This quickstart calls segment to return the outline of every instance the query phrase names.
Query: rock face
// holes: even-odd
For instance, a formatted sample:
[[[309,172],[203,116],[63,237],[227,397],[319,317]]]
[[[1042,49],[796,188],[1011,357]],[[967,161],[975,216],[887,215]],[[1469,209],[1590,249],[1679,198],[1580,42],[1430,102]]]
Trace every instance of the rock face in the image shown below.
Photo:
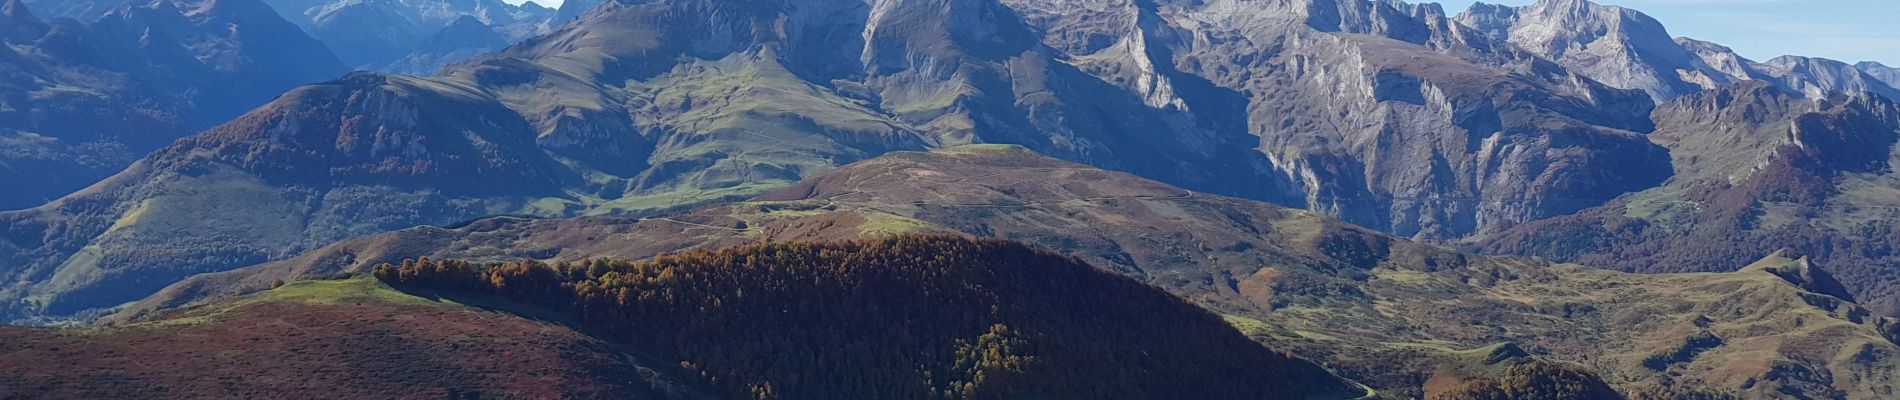
[[[1785,89],[1804,94],[1811,98],[1824,98],[1834,94],[1865,92],[1872,93],[1892,99],[1900,99],[1900,89],[1896,89],[1868,72],[1843,62],[1820,58],[1793,56],[1782,56],[1770,60],[1758,66],[1769,75],[1777,77],[1781,86]]]
[[[1150,177],[1195,190],[1278,201],[1412,237],[1456,238],[1597,205],[1622,193],[1654,186],[1670,174],[1666,152],[1643,137],[1652,103],[1640,92],[1608,87],[1448,20],[1437,6],[1361,1],[1189,2],[803,1],[624,0],[601,4],[576,22],[496,53],[451,66],[435,78],[357,77],[298,90],[221,128],[174,145],[94,189],[31,211],[0,215],[12,240],[0,249],[14,283],[6,292],[23,315],[60,314],[129,301],[182,276],[282,258],[326,241],[417,224],[445,224],[499,212],[544,215],[646,213],[757,195],[850,162],[889,152],[974,143],[1012,143],[1056,157]],[[254,188],[255,197],[223,199],[244,213],[181,210],[227,191],[224,187]],[[268,224],[224,223],[219,218],[288,221]],[[269,226],[273,234],[246,232],[242,226]],[[457,29],[481,31],[466,19]],[[175,233],[134,235],[140,229]]]
[[[0,209],[17,209],[36,205],[79,189],[127,166],[138,157],[181,136],[217,124],[261,103],[296,85],[333,78],[345,70],[328,50],[254,0],[152,0],[116,3],[109,7],[75,7],[67,12],[99,12],[79,20],[63,18],[46,21],[35,16],[22,1],[7,0],[0,8],[5,27],[0,27],[0,78],[0,184],[10,188],[0,192]]]
[[[1697,58],[1676,43],[1659,21],[1637,11],[1621,7],[1602,5],[1583,0],[1543,0],[1528,6],[1512,7],[1479,3],[1458,17],[1459,21],[1566,66],[1571,70],[1615,87],[1644,90],[1660,102],[1707,88],[1729,84],[1735,77],[1701,64]]]
[[[1618,88],[1643,90],[1661,103],[1688,94],[1754,80],[1772,81],[1784,89],[1818,99],[1837,94],[1867,91],[1891,97],[1900,95],[1900,91],[1842,62],[1802,57],[1781,57],[1761,64],[1741,57],[1726,47],[1686,38],[1672,38],[1660,22],[1636,10],[1594,3],[1587,0],[1541,0],[1529,6],[1515,7],[1478,3],[1455,20],[1565,66],[1575,72]]]
[[[1661,181],[1668,173],[1663,152],[1639,136],[1650,127],[1642,117],[1652,105],[1642,94],[1606,87],[1447,20],[1436,6],[1387,2],[1311,1],[1205,5],[1183,2],[1155,13],[1193,35],[1176,35],[1172,57],[1177,68],[1246,98],[1247,133],[1261,138],[1258,148],[1299,197],[1286,203],[1331,213],[1353,222],[1414,238],[1456,238],[1527,220],[1566,213]],[[1202,108],[1217,107],[1213,101],[1201,100]]]
[[[332,48],[343,61],[354,68],[396,73],[431,74],[444,65],[498,49],[512,43],[543,34],[577,17],[588,7],[599,2],[588,0],[569,1],[559,11],[528,2],[518,6],[495,0],[265,0],[288,20],[296,24]]]

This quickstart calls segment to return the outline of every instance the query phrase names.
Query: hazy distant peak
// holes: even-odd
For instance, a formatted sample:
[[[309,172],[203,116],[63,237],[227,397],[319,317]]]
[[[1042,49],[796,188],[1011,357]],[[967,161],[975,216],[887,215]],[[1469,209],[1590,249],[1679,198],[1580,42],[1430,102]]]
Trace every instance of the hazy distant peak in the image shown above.
[[[36,35],[44,32],[45,24],[35,16],[21,0],[5,0],[0,5],[0,40],[12,39],[19,36]]]
[[[21,0],[5,0],[0,5],[0,17],[4,17],[10,20],[21,19],[32,19],[33,16]]]
[[[1869,61],[1865,61],[1855,64],[1856,68],[1878,79],[1891,86],[1900,86],[1900,68],[1891,67],[1879,62]]]

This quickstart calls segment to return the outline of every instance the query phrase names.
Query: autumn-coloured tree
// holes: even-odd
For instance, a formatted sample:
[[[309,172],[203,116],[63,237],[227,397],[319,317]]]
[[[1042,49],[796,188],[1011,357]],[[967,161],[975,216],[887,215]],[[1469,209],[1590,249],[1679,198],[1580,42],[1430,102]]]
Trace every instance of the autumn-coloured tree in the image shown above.
[[[603,260],[546,263],[529,261],[483,266],[452,260],[420,260],[376,267],[375,276],[397,287],[502,297],[563,310],[658,357],[678,361],[684,374],[729,398],[802,399],[1161,398],[1230,399],[1305,398],[1315,394],[1350,395],[1355,389],[1314,365],[1269,350],[1247,339],[1217,316],[1133,279],[1099,271],[1074,259],[1030,249],[1012,242],[931,235],[831,243],[761,243],[723,250],[664,255],[642,262]]]

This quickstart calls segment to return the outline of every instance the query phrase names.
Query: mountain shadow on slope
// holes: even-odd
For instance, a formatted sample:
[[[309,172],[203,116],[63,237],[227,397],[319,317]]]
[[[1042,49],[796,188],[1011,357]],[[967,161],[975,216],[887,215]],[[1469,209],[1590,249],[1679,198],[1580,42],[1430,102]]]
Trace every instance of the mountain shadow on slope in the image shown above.
[[[141,156],[187,134],[216,124],[266,102],[294,86],[333,77],[348,71],[329,50],[255,0],[147,0],[115,3],[75,1],[27,2],[4,0],[0,2],[0,187],[0,210],[34,206],[78,190],[128,166]],[[77,13],[76,18],[44,18],[29,10],[28,2],[39,9]]]
[[[1654,116],[1660,126],[1650,139],[1670,149],[1678,174],[1665,185],[1624,196],[1612,202],[1570,215],[1525,223],[1484,239],[1481,247],[1493,253],[1530,255],[1644,273],[1726,271],[1786,248],[1828,268],[1846,290],[1816,289],[1844,299],[1854,299],[1889,314],[1900,312],[1900,271],[1889,267],[1900,261],[1900,235],[1891,228],[1900,218],[1900,174],[1894,173],[1896,138],[1900,138],[1900,103],[1872,94],[1837,96],[1822,101],[1807,100],[1764,83],[1751,83],[1687,96],[1657,109]]]
[[[906,235],[874,240],[814,243],[762,243],[715,251],[695,251],[636,262],[601,259],[550,264],[528,261],[486,267],[462,261],[426,259],[376,267],[374,275],[398,288],[496,296],[544,305],[567,313],[667,360],[678,359],[689,375],[714,392],[732,398],[791,399],[1194,398],[1200,399],[1343,398],[1362,396],[1363,391],[1316,366],[1255,344],[1215,315],[1138,281],[1098,271],[1084,263],[1010,242],[937,235]]]

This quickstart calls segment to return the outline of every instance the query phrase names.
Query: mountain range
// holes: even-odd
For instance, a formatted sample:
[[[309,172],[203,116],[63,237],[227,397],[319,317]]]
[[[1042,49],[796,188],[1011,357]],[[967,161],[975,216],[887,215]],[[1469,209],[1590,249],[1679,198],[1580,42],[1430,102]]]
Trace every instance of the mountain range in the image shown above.
[[[672,252],[779,251],[756,242],[802,242],[834,252],[893,236],[932,243],[973,240],[989,252],[1018,242],[1077,261],[1035,261],[1128,277],[1210,311],[1264,347],[1289,352],[1388,397],[1485,399],[1563,387],[1567,396],[1650,398],[1882,398],[1894,396],[1900,309],[1894,149],[1900,133],[1900,69],[1791,55],[1756,63],[1719,44],[1671,36],[1662,23],[1635,10],[1577,0],[1543,0],[1523,8],[1480,4],[1461,14],[1396,0],[570,0],[558,10],[491,0],[141,0],[130,2],[4,0],[0,30],[0,168],[25,191],[0,196],[0,220],[0,317],[22,323],[90,321],[127,328],[99,341],[131,341],[145,328],[219,316],[202,333],[256,322],[235,306],[323,285],[348,285],[381,299],[444,296],[511,304],[483,317],[525,327],[507,315],[560,313],[570,334],[535,353],[588,359],[693,358],[690,348],[645,341],[672,335],[620,337],[592,331],[625,318],[557,292],[615,285],[645,293],[661,290],[562,269],[579,262],[635,272]],[[599,368],[634,368],[654,386],[676,381],[717,397],[782,389],[793,380],[731,365],[705,370],[638,361]],[[561,277],[540,293],[361,276],[424,257],[456,283],[505,271]],[[457,389],[529,394],[487,372],[457,375]],[[0,331],[34,344],[62,340],[62,329]],[[443,320],[467,311],[420,313],[408,299],[389,311]],[[0,358],[63,355],[0,346]],[[616,384],[568,373],[581,391]],[[761,376],[748,387],[699,378]],[[1052,382],[1042,393],[1084,393]],[[574,353],[573,346],[637,349]],[[374,325],[329,332],[345,339]]]
[[[1204,4],[991,2],[864,5],[856,2],[682,1],[604,3],[575,22],[501,51],[458,64],[431,78],[361,74],[296,90],[221,127],[178,142],[99,185],[35,209],[0,215],[14,238],[0,253],[12,263],[9,293],[28,314],[62,314],[129,301],[184,276],[284,258],[334,240],[421,224],[444,224],[499,213],[551,216],[645,213],[758,195],[843,164],[888,152],[984,142],[1018,143],[1044,154],[1151,177],[1190,189],[1278,202],[1409,237],[1444,241],[1486,235],[1514,225],[1577,212],[1663,183],[1675,175],[1669,150],[1651,141],[1653,100],[1642,91],[1610,87],[1457,20],[1429,5],[1329,0]],[[1549,1],[1533,7],[1560,8],[1573,2]]]
[[[1637,275],[1524,258],[1475,255],[1401,239],[1303,211],[1186,190],[1125,174],[1042,157],[1020,147],[974,144],[924,153],[899,152],[850,165],[753,200],[646,218],[594,217],[567,219],[492,218],[448,228],[423,227],[346,240],[288,260],[188,279],[107,319],[134,322],[172,308],[220,301],[266,290],[275,282],[365,273],[380,265],[421,258],[490,263],[527,259],[573,262],[596,258],[641,259],[762,242],[820,241],[926,233],[1006,238],[1077,257],[1098,269],[1143,281],[1218,313],[1262,344],[1312,358],[1347,377],[1400,398],[1439,398],[1465,383],[1507,379],[1510,370],[1528,364],[1560,365],[1607,381],[1635,398],[1717,394],[1762,398],[1789,393],[1813,397],[1876,398],[1890,394],[1900,322],[1853,303],[1843,287],[1810,259],[1784,252],[1733,267],[1738,273]]]
[[[1546,0],[1522,8],[1478,3],[1457,17],[1458,21],[1565,66],[1571,70],[1614,87],[1643,90],[1661,103],[1692,93],[1753,81],[1770,82],[1784,90],[1818,99],[1845,93],[1870,92],[1891,98],[1900,95],[1889,79],[1876,77],[1880,68],[1870,65],[1856,66],[1834,60],[1786,55],[1762,62],[1752,61],[1721,45],[1689,38],[1671,36],[1660,22],[1636,10],[1582,0]]]
[[[0,16],[6,22],[0,38],[0,124],[0,172],[0,183],[12,189],[0,193],[0,210],[30,207],[82,188],[122,169],[137,159],[179,137],[219,124],[293,87],[339,75],[345,69],[325,47],[275,16],[268,6],[253,0],[161,0],[125,2],[110,7],[84,2],[56,3],[73,7],[89,4],[98,12],[85,19],[43,19],[28,8],[31,3],[10,0],[0,4]]]
[[[297,25],[335,51],[346,64],[358,69],[411,74],[428,74],[445,65],[475,55],[497,50],[519,41],[544,34],[574,18],[599,0],[577,0],[565,2],[560,9],[551,9],[532,2],[515,5],[498,0],[264,0],[287,20]]]

